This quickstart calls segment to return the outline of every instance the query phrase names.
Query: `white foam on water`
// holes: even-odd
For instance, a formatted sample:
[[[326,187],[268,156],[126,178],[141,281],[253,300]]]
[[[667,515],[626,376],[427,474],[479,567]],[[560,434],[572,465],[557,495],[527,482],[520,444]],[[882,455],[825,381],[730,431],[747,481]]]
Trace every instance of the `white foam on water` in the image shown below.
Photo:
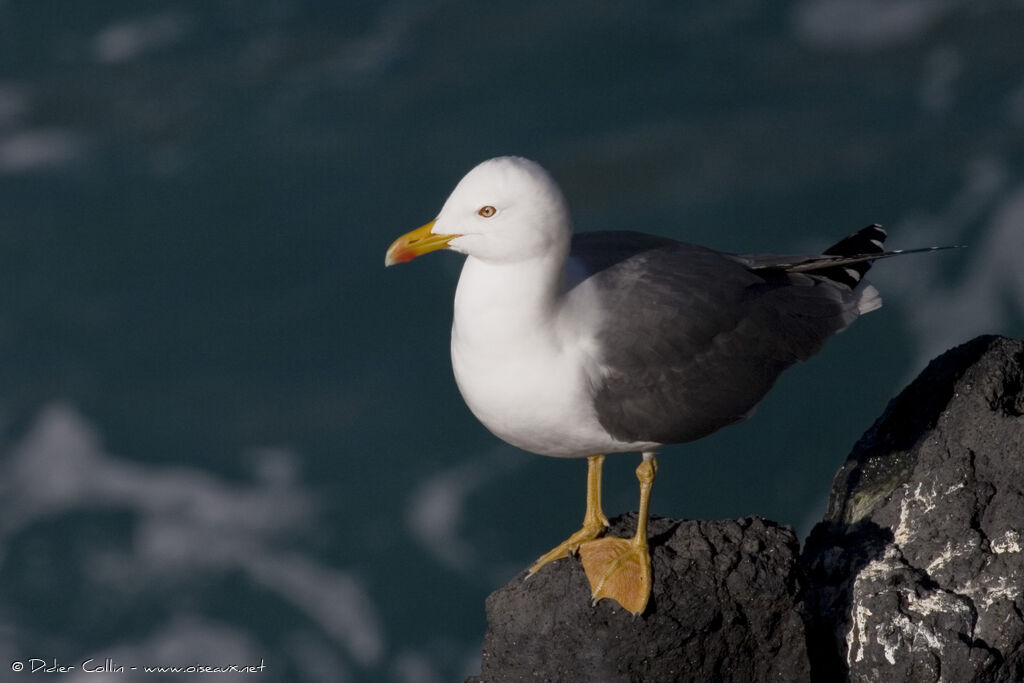
[[[966,166],[961,187],[942,208],[912,210],[890,233],[898,237],[899,246],[966,245],[967,249],[904,257],[915,259],[911,268],[880,268],[872,272],[872,279],[891,304],[898,306],[916,347],[911,372],[915,374],[937,355],[978,335],[1010,332],[1024,320],[1024,271],[1018,261],[1024,248],[1024,183],[1012,184],[1006,166],[996,158],[979,158]],[[951,282],[950,271],[958,273],[956,280]]]
[[[189,16],[179,11],[165,11],[150,16],[117,21],[100,30],[91,40],[91,49],[93,57],[98,62],[111,64],[127,62],[151,52],[171,45],[180,40],[191,28],[193,22]]]
[[[265,449],[255,455],[258,477],[255,482],[229,482],[196,468],[155,466],[122,459],[105,453],[98,430],[67,405],[53,404],[43,410],[28,431],[0,461],[0,563],[9,538],[42,519],[97,510],[119,510],[134,514],[134,535],[128,547],[90,549],[72,561],[80,563],[92,584],[128,598],[240,571],[304,615],[357,664],[366,667],[378,663],[385,649],[383,628],[370,594],[355,573],[329,566],[296,552],[287,541],[290,536],[316,523],[314,496],[299,483],[292,455],[281,449]]]
[[[826,49],[868,51],[909,43],[922,38],[932,26],[963,4],[962,0],[807,0],[796,5],[792,19],[795,35],[801,41],[809,45]]]
[[[175,615],[148,635],[110,644],[95,652],[73,660],[58,659],[58,663],[76,667],[72,671],[55,675],[67,683],[131,683],[154,680],[170,680],[196,682],[215,678],[232,676],[243,678],[259,674],[221,673],[193,673],[157,674],[145,672],[144,667],[187,667],[191,666],[240,667],[267,665],[265,651],[254,639],[236,627],[192,614]],[[86,671],[81,667],[91,659],[86,666],[92,671]],[[111,670],[104,672],[99,668],[105,666]],[[273,673],[271,666],[267,671]]]
[[[467,498],[520,464],[524,459],[509,457],[510,447],[499,443],[484,455],[471,458],[432,475],[420,483],[411,495],[406,512],[406,522],[411,535],[439,564],[452,570],[467,574],[477,571],[482,561],[474,549],[473,544],[462,537],[462,521],[466,516]]]
[[[85,157],[90,145],[84,135],[69,129],[55,127],[17,129],[4,136],[0,136],[0,174],[19,174],[63,167],[81,161]]]

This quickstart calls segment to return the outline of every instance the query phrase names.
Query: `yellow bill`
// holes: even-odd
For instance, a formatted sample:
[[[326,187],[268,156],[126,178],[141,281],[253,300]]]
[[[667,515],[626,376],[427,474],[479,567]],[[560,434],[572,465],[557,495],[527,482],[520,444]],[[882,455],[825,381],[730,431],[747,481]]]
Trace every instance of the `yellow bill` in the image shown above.
[[[435,234],[431,232],[434,225],[434,220],[416,229],[403,235],[394,241],[386,252],[385,265],[389,266],[410,261],[421,255],[447,247],[450,241],[460,236],[456,234],[448,235]]]

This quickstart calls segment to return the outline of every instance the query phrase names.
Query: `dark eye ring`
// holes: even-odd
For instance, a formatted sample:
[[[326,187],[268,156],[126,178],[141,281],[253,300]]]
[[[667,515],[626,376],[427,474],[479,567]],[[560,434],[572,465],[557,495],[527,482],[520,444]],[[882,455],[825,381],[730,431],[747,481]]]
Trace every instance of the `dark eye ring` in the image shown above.
[[[494,206],[489,205],[485,205],[478,210],[478,215],[485,218],[489,218],[495,215],[497,211]]]

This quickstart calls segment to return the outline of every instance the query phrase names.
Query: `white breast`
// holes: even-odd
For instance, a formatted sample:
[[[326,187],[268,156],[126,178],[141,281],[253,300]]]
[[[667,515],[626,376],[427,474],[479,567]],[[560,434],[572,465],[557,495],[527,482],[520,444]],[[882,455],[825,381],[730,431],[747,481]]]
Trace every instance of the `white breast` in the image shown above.
[[[468,347],[460,342],[460,336],[455,326],[452,337],[452,362],[456,381],[466,403],[475,416],[494,434],[512,445],[539,454],[561,457],[583,457],[599,453],[607,436],[598,423],[585,388],[585,378],[579,365],[568,355],[543,347],[519,347],[512,349],[500,344],[488,349]]]
[[[548,299],[529,289],[529,283],[538,281],[514,270],[497,271],[470,258],[463,271],[456,294],[451,353],[455,379],[465,401],[476,417],[495,435],[513,445],[535,453],[558,457],[580,457],[635,449],[635,445],[615,441],[600,425],[592,405],[591,384],[598,363],[589,323],[570,314],[560,297]]]

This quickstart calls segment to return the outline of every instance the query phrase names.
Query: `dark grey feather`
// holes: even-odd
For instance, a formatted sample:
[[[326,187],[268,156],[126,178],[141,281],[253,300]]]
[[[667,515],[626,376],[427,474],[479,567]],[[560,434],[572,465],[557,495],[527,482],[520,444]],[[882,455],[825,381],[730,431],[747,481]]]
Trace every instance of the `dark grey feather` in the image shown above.
[[[846,327],[857,317],[858,283],[838,276],[834,269],[851,265],[845,261],[827,261],[817,268],[802,268],[818,257],[798,257],[781,263],[773,257],[737,256],[671,240],[635,233],[582,233],[574,236],[570,263],[589,274],[588,280],[597,288],[607,317],[597,336],[601,351],[601,370],[591,377],[593,401],[600,423],[613,437],[625,441],[650,441],[664,444],[691,441],[747,417],[785,369],[817,352],[829,337]],[[867,269],[869,258],[855,261]]]

